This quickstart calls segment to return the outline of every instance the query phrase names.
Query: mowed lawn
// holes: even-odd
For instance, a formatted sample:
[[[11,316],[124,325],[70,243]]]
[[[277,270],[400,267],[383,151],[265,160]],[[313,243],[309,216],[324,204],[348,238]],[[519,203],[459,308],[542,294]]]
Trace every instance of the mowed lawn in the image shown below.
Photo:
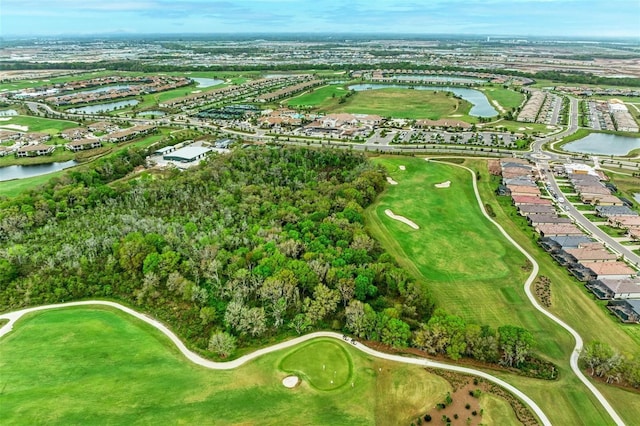
[[[331,339],[320,339],[261,357],[235,370],[215,371],[202,368],[187,361],[168,339],[150,326],[118,311],[100,307],[78,307],[39,312],[20,320],[14,330],[0,340],[0,424],[145,424],[407,424],[442,400],[452,388],[445,380],[417,366],[404,365],[371,358],[345,343]],[[304,382],[294,389],[286,389],[280,381],[289,374],[281,365],[300,372]],[[328,381],[323,375],[334,373],[341,386],[334,387],[328,382],[328,390],[317,389],[317,385]],[[313,377],[315,387],[308,383],[306,377]]]
[[[59,120],[27,116],[20,115],[16,116],[7,117],[11,119],[0,121],[0,130],[5,128],[1,126],[11,125],[28,126],[28,132],[40,132],[47,133],[51,135],[55,135],[68,128],[78,127],[80,125],[75,122],[63,120]]]
[[[346,89],[341,85],[331,85],[315,89],[309,93],[305,93],[301,95],[293,97],[287,101],[287,105],[293,107],[315,107],[325,102],[330,99],[338,98],[348,93]]]
[[[386,88],[388,89],[369,90],[358,92],[348,98],[341,104],[332,102],[333,106],[329,107],[327,112],[338,112],[376,114],[385,117],[416,119],[438,119],[454,115],[458,116],[467,117],[472,105],[468,102],[454,97],[450,92]]]
[[[524,95],[521,93],[511,89],[507,89],[500,87],[488,87],[480,89],[484,94],[488,96],[490,100],[494,100],[498,102],[503,108],[507,109],[515,108],[519,107],[524,99]]]
[[[575,343],[569,334],[533,308],[524,293],[523,284],[529,273],[525,268],[525,259],[482,214],[473,193],[470,172],[452,165],[427,162],[423,159],[406,157],[380,157],[373,160],[385,166],[398,185],[390,185],[375,205],[367,210],[368,227],[402,265],[413,271],[416,277],[426,283],[438,305],[451,313],[458,314],[470,322],[498,327],[505,324],[519,325],[531,331],[537,342],[534,352],[558,365],[560,379],[554,382],[520,377],[504,373],[496,373],[535,399],[554,424],[575,424],[596,425],[611,424],[610,419],[599,404],[571,372],[568,361]],[[396,214],[405,216],[420,226],[420,230],[413,230],[407,226],[386,216],[385,209],[391,209]],[[487,185],[488,175],[478,164],[477,169],[484,173],[479,185]],[[450,188],[436,189],[433,184],[451,181]],[[399,165],[405,166],[406,170],[400,170]]]
[[[423,159],[406,158],[382,158],[373,160],[387,167],[391,176],[400,184],[390,185],[373,208],[368,210],[368,216],[372,230],[386,242],[402,263],[407,264],[426,281],[440,306],[469,320],[485,322],[496,326],[504,323],[515,306],[524,306],[528,303],[521,287],[527,275],[525,257],[514,249],[481,214],[471,186],[471,176],[468,171],[448,165],[427,162]],[[401,222],[391,219],[383,212],[390,208],[395,214],[404,216],[416,223],[421,229],[415,231]],[[450,188],[436,188],[435,184],[451,181]],[[399,165],[404,165],[407,170],[400,170]]]

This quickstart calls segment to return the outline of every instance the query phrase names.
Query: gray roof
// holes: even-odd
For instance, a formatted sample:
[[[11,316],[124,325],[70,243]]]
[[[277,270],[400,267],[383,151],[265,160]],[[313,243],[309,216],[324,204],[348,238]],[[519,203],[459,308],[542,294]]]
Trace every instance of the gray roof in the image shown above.
[[[619,215],[638,216],[638,213],[626,206],[596,206],[595,210],[600,214],[609,215],[615,215],[615,216]]]
[[[165,146],[167,147],[160,148],[155,151],[155,153],[162,154],[167,153],[165,152],[170,152],[176,149],[175,148],[174,146]]]
[[[562,248],[577,248],[580,244],[585,243],[591,242],[595,241],[586,236],[550,236],[548,238],[560,244]]]
[[[210,148],[200,147],[184,147],[168,154],[164,156],[164,159],[169,160],[173,160],[189,162],[194,160],[212,150]]]
[[[626,299],[628,300],[625,300],[631,307],[634,312],[639,315],[640,315],[640,300],[630,299]]]
[[[519,177],[521,178],[504,179],[504,184],[507,185],[513,185],[526,186],[535,187],[538,185],[531,180],[532,179],[525,178]]]
[[[611,279],[607,278],[600,278],[598,281],[615,293],[617,294],[622,293],[640,293],[640,278]]]

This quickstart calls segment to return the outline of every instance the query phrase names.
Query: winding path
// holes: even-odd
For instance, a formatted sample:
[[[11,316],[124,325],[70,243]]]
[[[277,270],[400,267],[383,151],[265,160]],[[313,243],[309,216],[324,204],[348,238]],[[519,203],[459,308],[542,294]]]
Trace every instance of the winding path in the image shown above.
[[[566,330],[574,337],[576,343],[570,358],[570,365],[573,372],[598,400],[618,426],[625,426],[624,422],[601,392],[594,386],[582,372],[579,367],[578,362],[579,356],[584,344],[580,335],[566,323],[556,316],[542,307],[535,298],[531,291],[531,285],[538,274],[539,270],[539,266],[535,259],[508,234],[500,224],[499,224],[488,215],[483,204],[477,185],[477,180],[474,171],[467,167],[453,163],[437,161],[428,158],[425,160],[448,165],[451,165],[465,169],[472,174],[473,189],[480,208],[483,214],[490,222],[494,224],[510,243],[516,247],[532,264],[533,268],[531,273],[524,284],[524,289],[527,296],[532,305],[539,311]]]
[[[196,364],[206,368],[218,370],[227,370],[236,368],[256,358],[269,353],[294,346],[298,344],[318,337],[333,338],[343,341],[343,335],[335,332],[315,332],[258,350],[234,360],[226,362],[216,362],[208,360],[189,350],[177,336],[163,324],[152,318],[120,304],[108,301],[91,300],[40,306],[7,313],[0,315],[0,319],[6,319],[10,321],[0,328],[0,338],[11,331],[16,321],[26,314],[45,310],[78,306],[102,305],[118,309],[135,317],[158,329],[172,341],[187,359]],[[471,374],[485,379],[505,388],[527,404],[535,413],[544,426],[549,426],[552,424],[540,407],[528,396],[512,385],[496,377],[482,371],[421,358],[413,358],[379,352],[360,343],[355,343],[353,347],[371,356],[396,362],[452,371],[467,374]]]

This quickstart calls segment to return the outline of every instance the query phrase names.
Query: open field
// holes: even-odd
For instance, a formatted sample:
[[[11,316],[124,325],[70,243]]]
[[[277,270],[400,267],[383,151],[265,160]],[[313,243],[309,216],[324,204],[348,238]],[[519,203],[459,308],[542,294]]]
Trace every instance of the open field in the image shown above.
[[[554,424],[610,424],[610,419],[598,403],[571,372],[567,361],[575,343],[568,334],[533,308],[526,298],[522,289],[527,272],[521,269],[523,258],[498,232],[491,224],[482,217],[471,189],[471,179],[468,172],[451,166],[425,162],[422,158],[382,158],[374,160],[386,166],[397,185],[388,188],[374,207],[367,210],[368,225],[387,250],[394,254],[399,262],[427,284],[440,306],[473,322],[492,325],[515,324],[530,329],[537,341],[536,353],[558,364],[560,379],[552,382],[519,377],[504,373],[495,373],[512,383],[534,398],[548,414]],[[528,250],[540,260],[541,274],[551,278],[552,285],[553,311],[578,329],[586,341],[599,337],[621,349],[638,347],[638,333],[614,323],[587,295],[583,287],[568,281],[567,272],[555,266],[549,257],[530,240],[531,236],[519,229],[496,201],[484,160],[474,160],[467,165],[481,173],[480,188],[483,199],[496,211],[497,219]],[[379,213],[386,207],[406,216],[422,227],[417,231],[402,229]],[[626,399],[613,404],[627,422],[636,417],[630,393]],[[443,196],[432,185],[447,180],[452,180],[450,192]],[[440,261],[453,272],[448,276],[446,272],[433,273]],[[440,244],[449,245],[449,256],[441,251]],[[477,253],[467,253],[468,246],[474,246]],[[455,277],[463,271],[473,277]],[[406,171],[400,171],[398,165],[406,165]],[[484,226],[488,231],[479,231]]]
[[[0,126],[11,125],[28,126],[28,132],[40,132],[47,133],[51,135],[56,135],[61,131],[69,128],[78,127],[78,123],[71,121],[50,119],[46,118],[19,115],[10,117],[10,120],[0,121]]]
[[[506,89],[502,87],[493,87],[490,86],[478,88],[491,100],[496,100],[502,107],[508,110],[511,108],[515,108],[519,107],[524,99],[524,95],[521,93],[510,89]]]
[[[450,96],[450,92],[421,91],[417,90],[397,89],[391,88],[358,92],[348,98],[341,104],[333,102],[331,108],[320,104],[320,109],[330,112],[340,112],[374,114],[386,117],[417,119],[437,119],[454,115],[461,115],[460,119],[467,121],[472,119],[468,114],[472,105],[466,101]]]
[[[238,369],[229,371],[212,371],[194,365],[185,360],[169,340],[151,327],[120,312],[98,307],[61,309],[32,314],[19,322],[13,331],[0,341],[0,378],[2,385],[0,421],[5,424],[87,424],[98,418],[104,423],[131,424],[135,423],[154,424],[282,424],[283,419],[292,424],[408,424],[414,416],[434,406],[452,388],[444,379],[416,366],[402,365],[370,358],[346,344],[326,339],[315,340],[289,349],[263,356]],[[341,386],[326,390],[315,389],[304,377],[313,377],[315,386],[324,381],[321,375],[331,368],[341,374]],[[303,383],[294,389],[286,389],[280,381],[289,374],[278,366],[291,366],[303,374]]]

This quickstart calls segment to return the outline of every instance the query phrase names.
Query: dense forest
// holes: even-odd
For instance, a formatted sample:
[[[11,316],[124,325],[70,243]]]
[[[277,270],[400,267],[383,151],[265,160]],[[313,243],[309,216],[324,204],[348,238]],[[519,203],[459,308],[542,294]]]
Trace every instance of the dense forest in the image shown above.
[[[254,346],[290,333],[301,333],[314,329],[334,329],[396,347],[414,346],[432,354],[441,354],[455,360],[464,356],[537,371],[531,374],[548,377],[553,368],[539,363],[530,364],[529,353],[535,342],[528,331],[508,325],[495,330],[470,323],[435,308],[426,284],[410,278],[365,230],[363,211],[386,186],[385,171],[377,168],[362,155],[346,151],[267,147],[234,151],[231,155],[213,157],[189,172],[172,171],[161,174],[145,174],[134,179],[120,179],[144,161],[145,151],[127,150],[116,156],[100,160],[92,167],[56,178],[39,190],[0,201],[0,312],[25,306],[92,298],[110,298],[133,305],[169,323],[192,347],[211,355],[230,356],[238,346]]]

